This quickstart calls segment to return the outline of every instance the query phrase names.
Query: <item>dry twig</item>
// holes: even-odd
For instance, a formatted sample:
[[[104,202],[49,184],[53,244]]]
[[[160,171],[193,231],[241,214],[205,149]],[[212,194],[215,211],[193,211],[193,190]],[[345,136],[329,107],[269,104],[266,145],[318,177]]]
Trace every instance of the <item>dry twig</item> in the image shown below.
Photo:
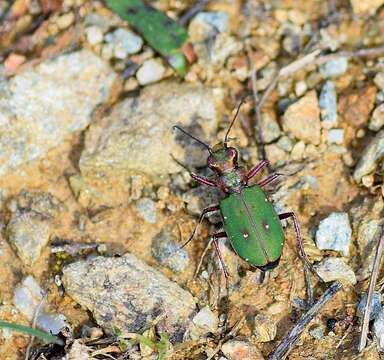
[[[300,336],[306,327],[313,318],[318,314],[321,309],[328,301],[332,299],[337,292],[343,287],[339,282],[334,282],[324,293],[318,300],[301,318],[278,345],[274,351],[268,356],[267,360],[281,360],[285,358],[296,344]]]
[[[370,279],[368,292],[364,314],[361,331],[361,334],[358,351],[360,352],[365,348],[366,344],[370,317],[372,304],[373,294],[379,272],[381,259],[382,257],[384,246],[384,233],[383,228],[381,234],[377,247],[374,260],[373,267]]]

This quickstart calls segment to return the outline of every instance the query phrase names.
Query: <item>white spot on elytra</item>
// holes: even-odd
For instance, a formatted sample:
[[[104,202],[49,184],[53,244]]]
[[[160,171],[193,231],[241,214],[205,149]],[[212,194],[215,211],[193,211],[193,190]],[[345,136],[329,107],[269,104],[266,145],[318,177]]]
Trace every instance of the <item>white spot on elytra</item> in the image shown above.
[[[227,218],[228,217],[224,216],[224,220],[227,220]]]
[[[263,200],[266,202],[268,202],[268,199],[266,198]]]
[[[269,224],[265,224],[265,229],[269,229]]]
[[[249,234],[247,233],[243,233],[243,236],[245,239],[248,238]]]
[[[248,262],[250,260],[247,258],[245,258],[245,261]]]

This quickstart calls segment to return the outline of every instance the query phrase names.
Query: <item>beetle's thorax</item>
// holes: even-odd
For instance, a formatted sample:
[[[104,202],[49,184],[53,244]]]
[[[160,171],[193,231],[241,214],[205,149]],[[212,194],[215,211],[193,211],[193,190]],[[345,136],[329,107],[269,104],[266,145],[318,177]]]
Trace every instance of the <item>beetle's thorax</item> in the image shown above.
[[[243,166],[236,166],[230,171],[228,171],[219,176],[217,180],[217,183],[221,190],[226,193],[239,193],[243,187],[247,185],[246,170]]]

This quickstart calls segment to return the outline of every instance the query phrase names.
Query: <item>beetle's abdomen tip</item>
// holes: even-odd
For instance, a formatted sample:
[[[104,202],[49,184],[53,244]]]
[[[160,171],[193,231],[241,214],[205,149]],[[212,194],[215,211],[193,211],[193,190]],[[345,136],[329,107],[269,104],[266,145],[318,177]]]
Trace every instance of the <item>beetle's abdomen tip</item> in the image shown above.
[[[265,265],[261,266],[257,266],[260,270],[265,271],[271,270],[278,266],[280,260],[280,256],[278,259]]]

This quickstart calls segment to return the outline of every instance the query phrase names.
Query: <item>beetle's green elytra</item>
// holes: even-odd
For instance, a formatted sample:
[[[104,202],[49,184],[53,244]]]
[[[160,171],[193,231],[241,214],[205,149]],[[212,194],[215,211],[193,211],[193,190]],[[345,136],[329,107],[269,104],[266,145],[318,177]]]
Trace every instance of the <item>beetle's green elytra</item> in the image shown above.
[[[264,192],[258,185],[242,188],[240,192],[231,194],[220,202],[220,211],[222,216],[224,229],[236,254],[250,264],[257,267],[263,267],[279,260],[284,243],[284,235],[280,221],[274,208],[267,198]]]

